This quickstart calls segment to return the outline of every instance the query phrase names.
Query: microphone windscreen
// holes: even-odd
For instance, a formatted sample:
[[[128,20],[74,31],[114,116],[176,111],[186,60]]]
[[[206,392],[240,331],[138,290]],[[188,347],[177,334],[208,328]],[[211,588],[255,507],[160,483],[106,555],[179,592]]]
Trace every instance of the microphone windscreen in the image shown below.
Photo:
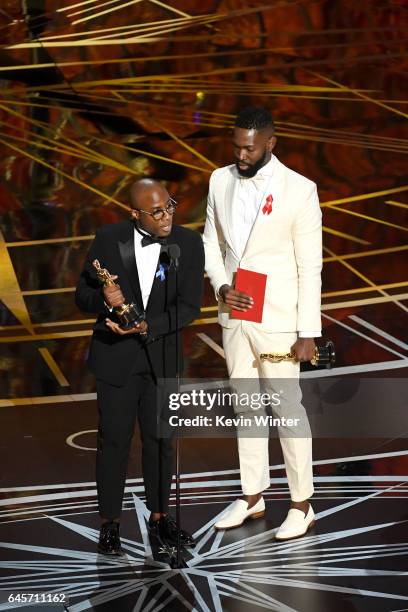
[[[170,258],[170,259],[175,260],[179,259],[181,252],[180,247],[176,244],[169,244],[168,247],[168,254]]]

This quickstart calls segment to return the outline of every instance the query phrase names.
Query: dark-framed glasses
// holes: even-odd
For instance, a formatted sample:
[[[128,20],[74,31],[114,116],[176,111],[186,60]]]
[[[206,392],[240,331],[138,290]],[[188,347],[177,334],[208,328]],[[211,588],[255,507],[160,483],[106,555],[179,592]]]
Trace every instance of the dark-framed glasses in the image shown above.
[[[175,211],[178,204],[177,201],[170,197],[165,208],[159,208],[151,212],[140,209],[135,209],[149,215],[156,221],[160,221],[164,216],[166,212],[170,215],[173,215]]]

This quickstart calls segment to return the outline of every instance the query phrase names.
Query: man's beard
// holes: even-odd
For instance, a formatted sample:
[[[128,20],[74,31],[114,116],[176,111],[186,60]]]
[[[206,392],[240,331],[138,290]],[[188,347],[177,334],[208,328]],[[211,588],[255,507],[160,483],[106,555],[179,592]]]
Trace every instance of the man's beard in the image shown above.
[[[243,170],[238,167],[239,162],[235,162],[237,170],[239,175],[246,178],[250,178],[254,177],[259,170],[269,161],[270,157],[269,152],[265,149],[263,156],[256,162],[247,168],[249,169]]]

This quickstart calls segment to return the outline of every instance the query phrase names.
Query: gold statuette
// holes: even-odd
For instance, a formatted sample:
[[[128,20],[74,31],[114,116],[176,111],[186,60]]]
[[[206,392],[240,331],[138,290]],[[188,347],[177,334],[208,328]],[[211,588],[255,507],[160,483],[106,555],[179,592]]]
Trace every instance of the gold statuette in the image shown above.
[[[332,368],[335,363],[335,348],[332,341],[328,340],[324,345],[315,347],[315,353],[310,362],[313,366],[324,366],[328,369]],[[261,360],[269,360],[276,363],[286,360],[294,360],[295,356],[291,353],[263,353],[259,355]]]
[[[133,303],[128,304],[124,303],[122,305],[113,309],[120,322],[120,326],[125,329],[128,329],[138,324],[145,319],[145,313],[141,312],[137,305]],[[97,276],[100,282],[107,286],[115,286],[116,284],[108,270],[106,268],[102,268],[99,261],[96,259],[91,263],[96,270]]]

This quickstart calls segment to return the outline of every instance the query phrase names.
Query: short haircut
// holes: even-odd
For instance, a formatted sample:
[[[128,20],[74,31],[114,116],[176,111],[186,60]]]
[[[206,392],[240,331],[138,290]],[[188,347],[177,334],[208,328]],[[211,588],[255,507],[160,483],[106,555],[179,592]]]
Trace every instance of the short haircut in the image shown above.
[[[152,191],[156,191],[161,189],[165,190],[164,185],[160,181],[146,177],[145,178],[139,179],[132,182],[129,189],[129,193],[131,208],[135,209],[137,206],[137,201],[140,196],[140,194],[149,190]]]
[[[266,108],[252,106],[245,108],[238,113],[235,123],[235,127],[246,129],[253,129],[260,131],[270,127],[273,132],[275,128],[271,113]]]

